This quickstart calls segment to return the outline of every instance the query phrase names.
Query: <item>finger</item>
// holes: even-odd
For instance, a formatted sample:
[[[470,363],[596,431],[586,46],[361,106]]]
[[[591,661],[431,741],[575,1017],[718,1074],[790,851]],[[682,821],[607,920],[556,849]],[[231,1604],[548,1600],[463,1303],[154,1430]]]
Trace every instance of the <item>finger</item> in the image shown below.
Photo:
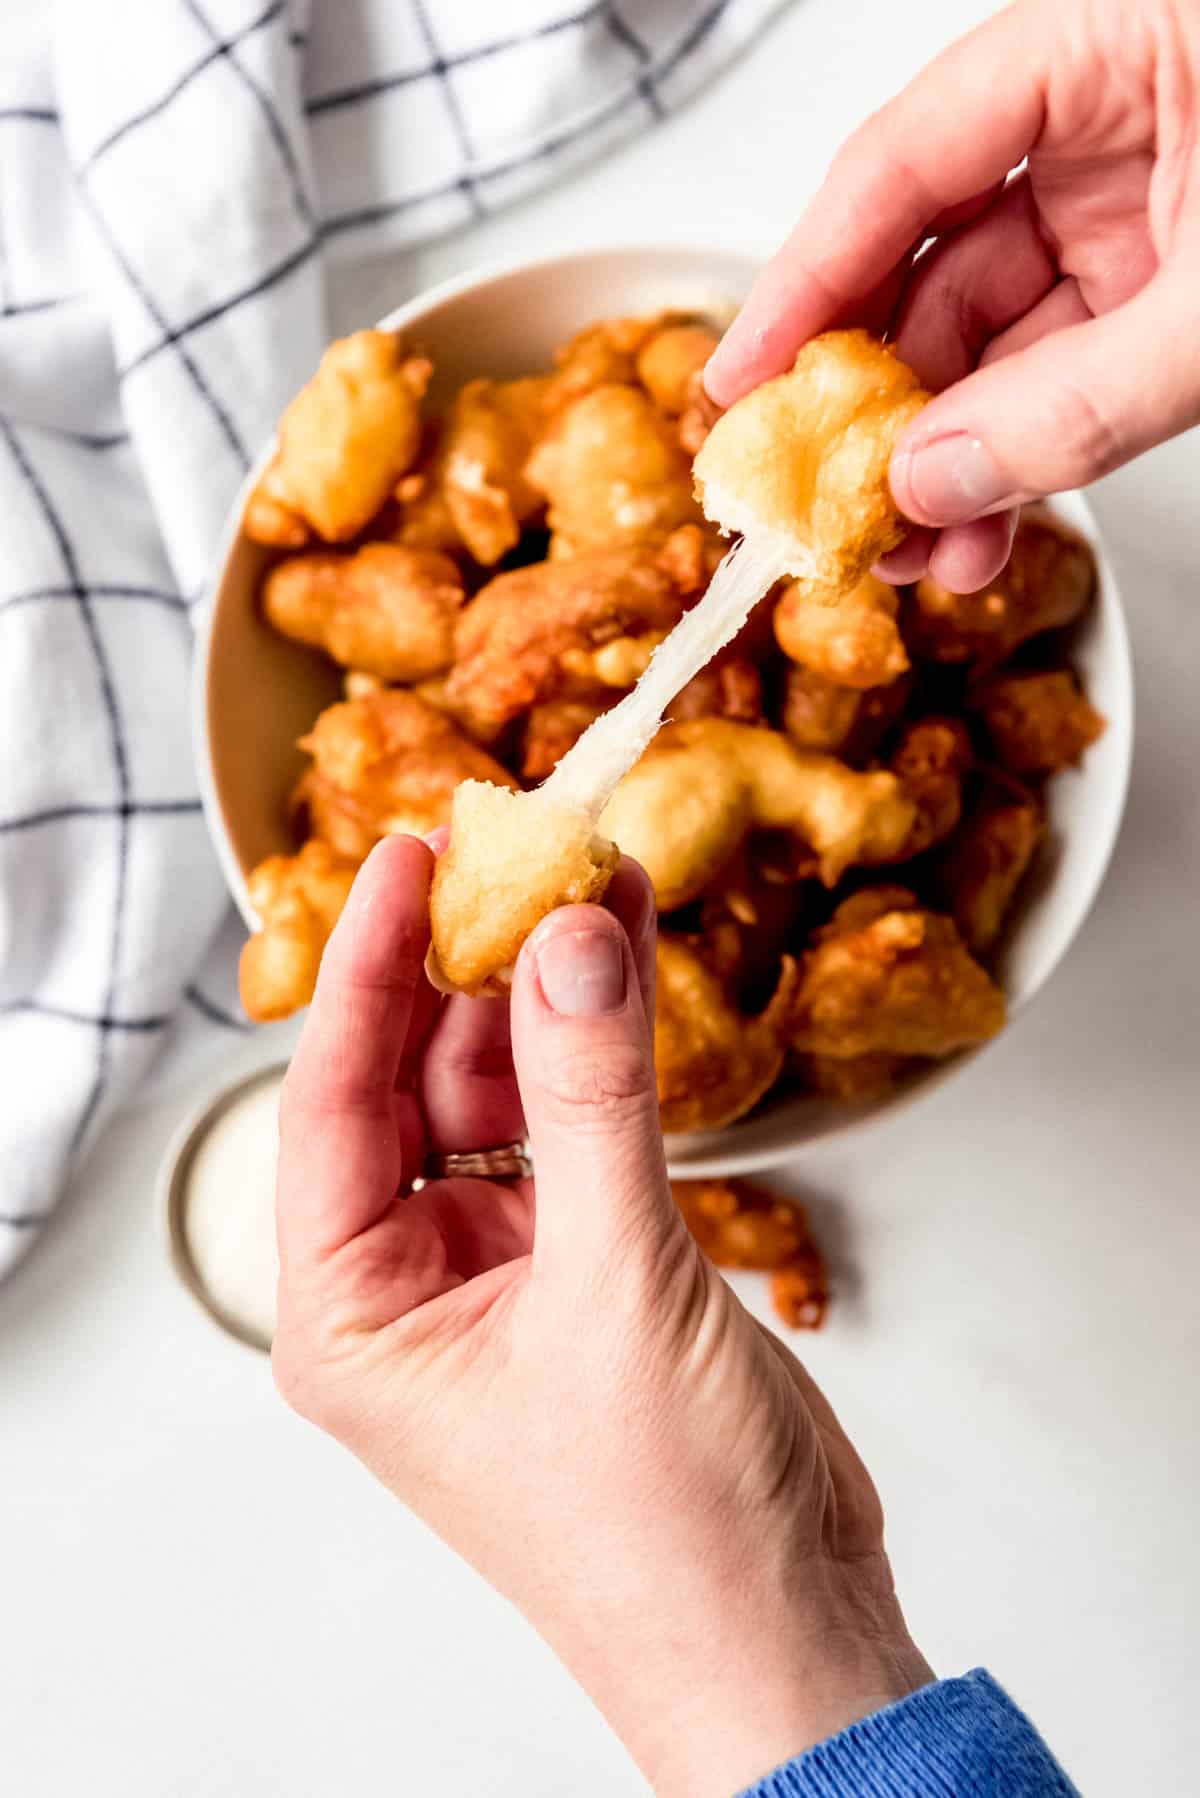
[[[872,571],[878,578],[896,586],[906,585],[920,579],[927,571],[930,553],[938,537],[934,531],[921,527],[915,527],[897,548],[880,558]]]
[[[657,910],[652,884],[642,865],[629,856],[622,856],[604,897],[605,907],[615,915],[625,931],[632,948],[644,1012],[652,1030],[654,1016],[655,992]]]
[[[914,243],[882,280],[863,296],[857,297],[845,306],[829,324],[843,327],[860,326],[881,337],[887,335],[906,283],[910,275],[920,243]]]
[[[494,1147],[517,1140],[524,1135],[524,1122],[513,1063],[507,998],[468,998],[456,995],[444,1005],[426,1051],[420,1091],[430,1148],[446,1153]]]
[[[937,238],[957,230],[985,212],[1005,190],[1007,183],[1004,179],[999,179],[968,198],[943,209],[930,220],[927,229],[928,238]]]
[[[940,214],[1000,182],[1035,142],[1043,116],[1048,37],[1042,9],[1008,7],[949,48],[848,140],[791,236],[765,270],[707,366],[704,382],[715,403],[726,407],[760,381],[789,367],[799,346],[877,286]]]
[[[445,1152],[492,1147],[521,1138],[525,1125],[513,1063],[508,999],[470,999],[460,996],[449,999],[431,1035],[424,1059],[421,1096],[430,1147]],[[605,904],[623,924],[632,946],[644,1005],[652,1016],[653,999],[655,910],[653,890],[643,869],[630,858],[622,858],[605,896]]]
[[[441,1282],[429,1281],[426,1293],[410,1286],[403,1294],[405,1311],[455,1285],[472,1280],[531,1251],[533,1239],[532,1185],[527,1179],[515,1182],[511,1187],[484,1179],[460,1177],[437,1181],[412,1194],[397,1207],[396,1224],[410,1242],[426,1222],[435,1233],[445,1259]]]
[[[601,907],[565,907],[544,920],[525,945],[518,960],[512,994],[513,1044],[538,1189],[533,1267],[589,1269],[616,1254],[624,1258],[651,1254],[680,1224],[670,1196],[659,1118],[652,1038],[629,940],[615,917]]]
[[[931,390],[941,391],[973,370],[988,342],[1024,315],[1050,292],[1057,278],[1057,268],[1038,227],[1037,210],[1027,178],[1010,183],[992,207],[939,244],[916,267],[899,305],[894,335],[897,352]]]
[[[1062,329],[981,368],[932,401],[905,432],[890,466],[892,494],[905,515],[919,524],[947,526],[1006,509],[1024,500],[1086,484],[1200,419],[1200,348],[1190,324],[1191,304],[1187,279],[1161,274],[1135,298],[1110,314]]]
[[[1061,281],[1035,306],[1005,330],[996,335],[983,351],[980,360],[981,366],[986,366],[1029,346],[1055,331],[1088,321],[1092,314],[1081,294],[1078,282],[1073,277]]]
[[[423,844],[409,837],[393,837],[377,845],[361,869],[323,959],[314,999],[284,1084],[281,1101],[277,1215],[281,1260],[324,1259],[365,1229],[385,1211],[402,1180],[420,1169],[421,1126],[414,1096],[395,1090],[410,1043],[428,1021],[423,963],[428,943],[428,893],[434,858]]]
[[[940,532],[930,553],[929,572],[935,581],[952,593],[975,593],[992,582],[1008,562],[1019,513],[1014,509]]]

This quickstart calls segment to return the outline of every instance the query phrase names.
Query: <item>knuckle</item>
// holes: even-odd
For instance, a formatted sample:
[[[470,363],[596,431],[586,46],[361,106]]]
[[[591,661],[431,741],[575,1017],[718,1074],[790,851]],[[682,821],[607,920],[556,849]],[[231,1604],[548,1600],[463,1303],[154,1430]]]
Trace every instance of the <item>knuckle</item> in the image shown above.
[[[1097,478],[1119,466],[1127,457],[1125,433],[1117,419],[1107,414],[1083,387],[1072,381],[1066,381],[1058,389],[1053,402],[1049,441],[1067,470],[1067,482],[1078,483]]]
[[[543,1070],[543,1091],[551,1109],[579,1124],[590,1119],[601,1124],[640,1109],[655,1092],[653,1069],[645,1049],[633,1043],[612,1043],[600,1046],[591,1046],[550,1059]]]

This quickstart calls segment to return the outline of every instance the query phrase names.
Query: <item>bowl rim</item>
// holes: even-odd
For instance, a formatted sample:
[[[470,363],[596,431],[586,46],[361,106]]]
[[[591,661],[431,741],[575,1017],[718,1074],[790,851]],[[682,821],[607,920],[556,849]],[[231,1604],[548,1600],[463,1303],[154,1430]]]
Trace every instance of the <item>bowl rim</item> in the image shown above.
[[[1119,690],[1120,757],[1110,794],[1102,835],[1094,845],[1090,871],[1076,898],[1071,924],[1052,963],[1010,1004],[1009,1025],[1028,1010],[1076,946],[1108,871],[1124,819],[1132,768],[1135,720],[1135,697],[1132,654],[1123,598],[1107,546],[1084,492],[1073,490],[1050,499],[1087,538],[1096,558],[1099,581],[1107,600],[1105,626]],[[189,705],[192,741],[204,818],[227,887],[246,926],[253,931],[258,925],[243,872],[234,854],[217,787],[208,722],[211,653],[218,598],[241,530],[245,502],[277,445],[273,432],[254,460],[233,499],[213,556],[210,574],[194,614],[194,654]],[[748,252],[711,246],[614,242],[532,257],[497,258],[450,276],[417,293],[377,321],[376,329],[399,330],[465,293],[514,276],[535,276],[597,262],[695,263],[698,271],[719,263],[738,271],[748,287],[762,261]],[[670,1154],[670,1143],[700,1144],[702,1137],[666,1137],[672,1172],[682,1178],[710,1178],[757,1172],[779,1166],[817,1143],[827,1143],[854,1128],[862,1137],[928,1097],[1007,1034],[1007,1028],[995,1039],[952,1057],[869,1109],[843,1105],[820,1135],[788,1145],[719,1149],[677,1162]]]

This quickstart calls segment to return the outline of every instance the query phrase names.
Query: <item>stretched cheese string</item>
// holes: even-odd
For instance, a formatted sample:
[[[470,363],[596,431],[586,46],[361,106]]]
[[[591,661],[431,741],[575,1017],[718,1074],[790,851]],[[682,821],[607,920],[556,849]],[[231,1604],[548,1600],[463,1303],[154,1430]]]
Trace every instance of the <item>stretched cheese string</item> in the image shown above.
[[[594,824],[621,780],[637,762],[663,723],[663,715],[674,697],[744,626],[754,606],[787,571],[789,552],[775,537],[756,534],[742,538],[723,556],[704,595],[655,650],[641,678],[620,703],[594,721],[535,792],[544,802],[589,814]]]

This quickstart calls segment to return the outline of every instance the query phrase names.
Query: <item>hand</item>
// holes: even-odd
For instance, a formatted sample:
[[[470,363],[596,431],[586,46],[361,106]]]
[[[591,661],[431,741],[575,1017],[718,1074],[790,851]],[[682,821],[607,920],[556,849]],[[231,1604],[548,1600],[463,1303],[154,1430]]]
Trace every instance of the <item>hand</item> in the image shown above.
[[[892,1589],[876,1493],[830,1410],[795,1358],[752,1319],[697,1251],[670,1196],[658,1121],[650,1026],[655,928],[653,897],[642,870],[624,861],[610,889],[611,908],[569,907],[544,920],[519,957],[510,1001],[438,999],[423,978],[432,852],[413,838],[383,841],[364,865],[324,958],[315,1000],[283,1091],[278,1204],[281,1276],[274,1368],[289,1403],[343,1442],[532,1621],[600,1706],[663,1798],[723,1798],[813,1742],[931,1678],[907,1636]],[[517,1138],[528,1129],[538,1188],[450,1178],[407,1192],[427,1152],[480,1148]]]
[[[891,464],[896,503],[919,528],[879,569],[892,581],[914,580],[926,567],[951,590],[972,591],[993,578],[1008,556],[1018,502],[1089,482],[1200,419],[1200,351],[1194,325],[1197,256],[1200,252],[1200,9],[1195,0],[1021,0],[951,47],[849,139],[792,235],[764,272],[707,368],[708,391],[721,406],[789,366],[802,342],[832,324],[858,322],[890,331],[901,355],[939,395],[909,428]],[[1026,171],[1005,183],[1005,177],[1027,156]]]

